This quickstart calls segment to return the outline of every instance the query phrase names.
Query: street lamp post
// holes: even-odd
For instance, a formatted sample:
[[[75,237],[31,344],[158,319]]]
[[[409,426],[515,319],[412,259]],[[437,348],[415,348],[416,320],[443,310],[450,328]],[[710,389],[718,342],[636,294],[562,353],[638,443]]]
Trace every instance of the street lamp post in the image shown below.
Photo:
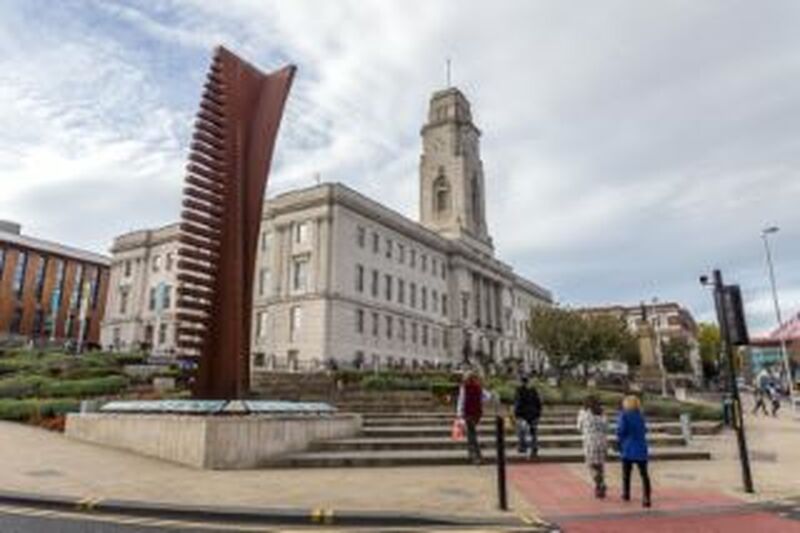
[[[768,235],[779,232],[779,227],[775,226],[771,226],[762,230],[761,235],[764,245],[772,294],[775,313],[778,326],[779,339],[781,348],[783,362],[790,396],[791,406],[795,409],[794,377],[792,373],[791,366],[786,345],[785,335],[777,290],[771,251],[768,238]]]

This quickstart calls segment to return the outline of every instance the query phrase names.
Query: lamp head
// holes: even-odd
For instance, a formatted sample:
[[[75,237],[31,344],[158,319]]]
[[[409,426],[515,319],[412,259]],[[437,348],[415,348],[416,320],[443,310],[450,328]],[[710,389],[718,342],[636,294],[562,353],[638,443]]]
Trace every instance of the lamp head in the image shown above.
[[[762,235],[777,233],[780,229],[778,226],[771,226],[764,228],[762,231]]]

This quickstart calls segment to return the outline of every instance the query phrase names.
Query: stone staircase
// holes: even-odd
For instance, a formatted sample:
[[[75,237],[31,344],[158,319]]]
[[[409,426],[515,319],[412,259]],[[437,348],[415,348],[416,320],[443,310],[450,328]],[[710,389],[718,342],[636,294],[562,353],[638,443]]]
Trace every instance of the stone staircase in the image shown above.
[[[454,418],[454,409],[438,401],[427,392],[400,392],[372,393],[364,391],[345,395],[336,403],[340,410],[363,414],[363,427],[360,436],[316,442],[306,451],[277,458],[268,465],[272,467],[350,467],[460,465],[467,464],[465,443],[453,441],[450,437],[451,426]],[[581,437],[575,426],[576,406],[555,405],[545,407],[539,426],[539,455],[534,461],[541,462],[574,463],[583,461]],[[711,458],[708,452],[685,442],[679,420],[649,417],[649,441],[652,460],[706,460]],[[493,463],[495,456],[495,409],[489,406],[478,429],[485,460]],[[517,438],[513,428],[506,427],[507,460],[511,463],[528,461],[516,452]],[[720,429],[720,423],[700,421],[692,424],[693,435],[712,434]],[[617,456],[613,450],[609,455],[612,460]],[[609,441],[612,445],[616,441],[612,434]]]

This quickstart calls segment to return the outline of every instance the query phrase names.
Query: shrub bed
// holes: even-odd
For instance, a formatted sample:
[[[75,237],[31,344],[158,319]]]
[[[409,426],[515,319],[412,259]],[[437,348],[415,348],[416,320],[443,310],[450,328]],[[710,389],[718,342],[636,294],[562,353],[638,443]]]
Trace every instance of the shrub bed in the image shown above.
[[[22,400],[8,399],[4,399],[0,400],[0,419],[4,420],[21,421],[59,416],[71,412],[77,412],[81,406],[79,400],[63,398],[64,399],[26,399]]]
[[[42,396],[59,398],[64,397],[71,397],[82,398],[103,395],[115,394],[121,391],[127,387],[128,381],[125,377],[116,375],[90,379],[58,381],[52,380],[42,385],[40,392]]]

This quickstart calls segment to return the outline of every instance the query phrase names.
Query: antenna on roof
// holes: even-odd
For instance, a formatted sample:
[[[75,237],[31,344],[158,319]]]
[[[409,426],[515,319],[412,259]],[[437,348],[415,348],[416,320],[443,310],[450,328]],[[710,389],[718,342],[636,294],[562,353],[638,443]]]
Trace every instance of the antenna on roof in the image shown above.
[[[450,88],[452,86],[451,83],[451,60],[448,56],[448,58],[446,58],[446,88]]]

